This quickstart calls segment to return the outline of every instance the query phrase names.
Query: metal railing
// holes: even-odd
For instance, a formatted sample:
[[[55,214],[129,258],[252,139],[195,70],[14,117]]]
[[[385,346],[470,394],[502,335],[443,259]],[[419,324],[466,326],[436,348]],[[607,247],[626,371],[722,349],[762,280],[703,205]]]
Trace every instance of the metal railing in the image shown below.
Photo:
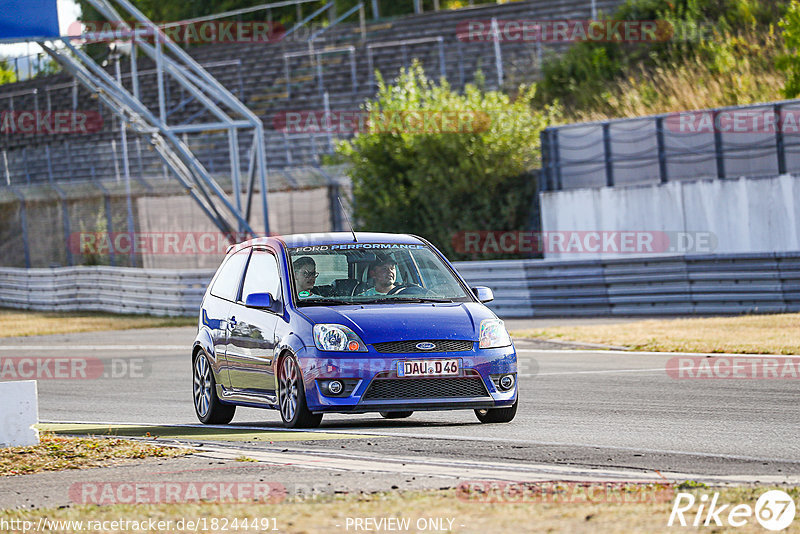
[[[363,3],[359,3],[340,16],[333,20],[330,25],[314,32],[308,39],[308,43],[313,43],[314,40],[319,38],[323,34],[339,24],[357,11],[359,12],[359,27],[362,41],[366,40],[366,30],[365,15]]]
[[[293,27],[284,34],[283,38],[284,40],[294,33],[307,24],[312,20],[323,13],[335,7],[335,2],[332,0],[323,6],[301,20],[296,23]]]
[[[311,66],[315,69],[315,76],[317,79],[319,92],[321,97],[325,94],[324,79],[324,75],[320,56],[345,52],[349,53],[350,63],[350,73],[352,88],[352,92],[356,93],[358,89],[356,71],[355,46],[348,46],[315,50],[315,49],[304,50],[292,52],[287,52],[283,54],[284,71],[287,93],[286,99],[291,98],[291,82],[289,60],[291,58],[311,56],[312,62]]]
[[[373,50],[383,48],[392,48],[399,47],[404,65],[408,65],[407,51],[407,47],[413,45],[429,43],[438,43],[439,67],[440,75],[446,78],[446,67],[444,47],[444,39],[441,35],[437,37],[410,39],[372,43],[366,46],[369,75],[369,81],[371,85],[375,85],[374,66],[374,61]]]

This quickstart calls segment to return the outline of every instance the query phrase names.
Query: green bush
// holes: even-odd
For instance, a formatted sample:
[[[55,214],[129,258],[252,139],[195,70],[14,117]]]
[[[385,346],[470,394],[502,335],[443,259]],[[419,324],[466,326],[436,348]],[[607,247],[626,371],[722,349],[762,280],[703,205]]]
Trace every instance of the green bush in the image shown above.
[[[783,31],[782,34],[787,53],[782,55],[777,58],[777,66],[786,73],[787,78],[783,91],[783,95],[787,98],[794,98],[800,94],[800,2],[797,0],[792,0],[788,9],[784,17],[779,24]]]
[[[4,58],[0,58],[0,85],[17,81],[15,72],[12,67],[9,61]]]
[[[744,53],[757,58],[760,52],[759,45],[750,38],[743,40],[740,35],[751,37],[770,33],[770,24],[779,19],[786,8],[786,1],[762,0],[627,0],[612,16],[599,18],[637,21],[652,20],[663,21],[664,27],[672,29],[669,38],[659,42],[627,43],[579,42],[562,55],[548,57],[543,66],[538,103],[545,103],[558,100],[568,109],[609,112],[604,103],[612,97],[614,83],[660,68],[672,69],[689,62],[698,61],[710,67],[711,71],[724,72]]]
[[[363,106],[369,119],[367,131],[338,145],[338,153],[351,165],[350,172],[353,181],[355,221],[359,230],[412,233],[428,238],[451,258],[478,259],[473,255],[465,256],[457,253],[453,245],[454,237],[460,232],[470,230],[527,230],[537,186],[528,171],[540,165],[540,131],[553,121],[556,111],[554,106],[533,112],[532,103],[536,88],[522,86],[515,99],[496,91],[484,91],[478,86],[467,86],[463,94],[456,93],[443,81],[437,85],[427,78],[422,68],[416,63],[403,71],[393,85],[388,85],[380,78],[377,96]],[[409,112],[424,112],[429,116],[460,113],[474,121],[475,128],[463,128],[467,133],[452,133],[453,128],[421,133],[395,128],[398,117],[409,116]]]

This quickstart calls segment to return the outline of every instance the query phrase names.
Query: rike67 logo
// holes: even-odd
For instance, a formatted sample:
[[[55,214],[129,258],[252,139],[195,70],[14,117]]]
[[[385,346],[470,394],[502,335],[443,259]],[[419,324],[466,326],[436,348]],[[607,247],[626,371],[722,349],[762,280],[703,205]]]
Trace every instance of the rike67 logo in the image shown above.
[[[698,495],[683,492],[677,493],[668,521],[668,526],[698,527],[703,526],[722,527],[720,526],[742,527],[751,522],[753,518],[764,528],[771,531],[780,531],[786,529],[795,520],[796,508],[793,498],[785,492],[780,490],[769,490],[762,494],[753,508],[748,504],[719,503],[719,493],[715,492],[711,497],[707,494]]]

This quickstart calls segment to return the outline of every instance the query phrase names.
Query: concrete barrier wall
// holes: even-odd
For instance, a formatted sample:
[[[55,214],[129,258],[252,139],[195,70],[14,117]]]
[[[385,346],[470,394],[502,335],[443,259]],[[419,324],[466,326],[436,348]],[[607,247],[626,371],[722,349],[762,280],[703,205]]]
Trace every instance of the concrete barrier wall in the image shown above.
[[[36,381],[16,381],[12,382],[0,382],[0,430],[0,448],[7,447],[36,445],[39,441],[38,432],[34,427],[38,422],[38,408],[37,385]]]
[[[771,178],[741,178],[733,180],[709,180],[623,187],[579,189],[541,193],[542,232],[601,231],[666,232],[672,239],[670,246],[657,252],[670,254],[681,253],[719,254],[763,252],[800,252],[800,176],[783,175]],[[612,251],[570,253],[563,247],[545,247],[545,257],[549,259],[582,259],[626,257]],[[694,236],[710,236],[709,246],[687,247],[685,241]],[[680,242],[679,234],[684,234],[684,243]]]

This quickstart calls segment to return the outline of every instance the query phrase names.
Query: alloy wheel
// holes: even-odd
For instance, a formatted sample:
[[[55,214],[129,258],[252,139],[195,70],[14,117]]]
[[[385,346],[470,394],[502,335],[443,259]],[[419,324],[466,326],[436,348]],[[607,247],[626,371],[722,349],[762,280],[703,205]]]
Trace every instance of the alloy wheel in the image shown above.
[[[212,383],[210,367],[205,357],[201,353],[196,359],[194,370],[194,384],[193,388],[195,405],[198,415],[205,417],[208,413],[211,401],[211,385]]]
[[[296,364],[292,358],[288,357],[284,359],[280,379],[279,396],[280,408],[284,421],[293,421],[297,409],[298,397],[298,374]]]

